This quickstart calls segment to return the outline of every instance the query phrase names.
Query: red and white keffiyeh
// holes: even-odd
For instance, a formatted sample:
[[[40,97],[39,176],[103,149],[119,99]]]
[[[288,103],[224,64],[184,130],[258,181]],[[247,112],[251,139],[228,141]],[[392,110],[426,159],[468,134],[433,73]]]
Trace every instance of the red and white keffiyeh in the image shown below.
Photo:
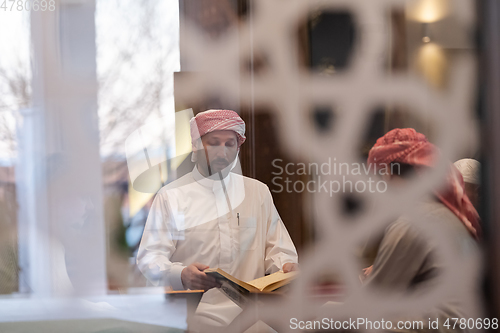
[[[432,167],[437,159],[439,151],[433,144],[429,142],[425,136],[411,128],[399,129],[399,128],[390,131],[378,140],[369,153],[368,159],[368,163],[379,166],[388,165],[393,162],[397,162],[417,166],[423,166]],[[450,171],[447,177],[448,185],[444,191],[436,194],[440,201],[450,209],[462,222],[474,238],[479,239],[481,233],[480,220],[479,215],[467,196],[464,187],[464,182],[462,176],[456,167],[450,163]]]
[[[207,133],[220,130],[231,130],[235,132],[238,138],[238,148],[243,144],[246,139],[245,134],[245,123],[235,111],[227,110],[208,110],[197,114],[197,115],[190,120],[190,126],[193,150],[199,149],[197,146],[197,140]]]

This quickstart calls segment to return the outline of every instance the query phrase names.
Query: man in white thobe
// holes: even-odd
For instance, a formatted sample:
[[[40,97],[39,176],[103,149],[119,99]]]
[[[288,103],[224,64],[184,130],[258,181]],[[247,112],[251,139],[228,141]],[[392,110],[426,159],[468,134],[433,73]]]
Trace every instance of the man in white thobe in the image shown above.
[[[191,120],[191,133],[193,145],[193,159],[197,164],[192,172],[162,188],[157,194],[150,211],[138,253],[137,260],[140,269],[153,284],[169,286],[174,290],[195,289],[206,290],[196,312],[196,321],[213,325],[226,326],[243,310],[218,290],[216,281],[203,272],[207,267],[220,268],[241,280],[248,281],[281,270],[286,272],[298,269],[298,256],[290,237],[275,207],[268,187],[259,181],[243,176],[235,172],[238,166],[237,156],[241,145],[245,140],[245,124],[235,111],[223,110],[210,110],[199,114]]]

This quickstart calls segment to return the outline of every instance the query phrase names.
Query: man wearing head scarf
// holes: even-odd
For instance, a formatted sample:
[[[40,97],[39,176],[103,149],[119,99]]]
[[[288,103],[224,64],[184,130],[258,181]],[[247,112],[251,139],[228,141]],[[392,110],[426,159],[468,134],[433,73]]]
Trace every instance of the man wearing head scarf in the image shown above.
[[[440,275],[447,265],[438,251],[434,241],[430,241],[420,228],[415,227],[409,218],[402,216],[386,228],[373,265],[368,269],[366,285],[387,292],[394,292],[406,295],[421,295],[435,287]],[[434,193],[433,197],[416,203],[423,220],[429,221],[445,232],[450,239],[458,258],[464,263],[478,255],[477,241],[481,233],[478,214],[465,193],[463,179],[458,170],[450,162],[450,169],[444,190]],[[437,161],[439,150],[427,140],[425,136],[410,128],[392,130],[378,140],[369,153],[368,163],[379,168],[397,165],[393,170],[400,171],[399,174],[390,175],[390,181],[404,183],[411,174],[418,173],[426,168],[432,168]],[[430,317],[439,319],[440,326],[438,330],[434,330],[427,326],[419,331],[447,331],[442,325],[449,318],[467,318],[476,311],[474,300],[468,299],[450,299],[439,300],[440,304],[437,308],[429,308],[429,312],[425,316],[423,322],[427,325]],[[464,280],[448,281],[446,283],[458,283],[462,288],[458,294],[474,293],[477,281]]]
[[[154,285],[168,285],[174,290],[199,289],[208,290],[204,295],[196,312],[196,321],[203,324],[223,326],[228,325],[242,310],[220,292],[214,279],[203,272],[207,268],[220,268],[242,281],[249,281],[280,270],[287,272],[298,268],[296,250],[286,229],[275,207],[268,186],[258,181],[238,174],[238,153],[245,140],[245,124],[236,112],[228,110],[210,110],[197,114],[190,122],[193,151],[192,160],[197,164],[192,172],[162,188],[156,196],[149,215],[137,257],[139,268]]]

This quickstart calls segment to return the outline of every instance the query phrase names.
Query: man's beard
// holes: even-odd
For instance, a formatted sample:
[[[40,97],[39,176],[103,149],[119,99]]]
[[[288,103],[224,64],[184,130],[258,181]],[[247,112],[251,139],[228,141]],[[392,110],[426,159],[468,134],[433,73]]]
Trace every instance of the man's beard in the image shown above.
[[[228,160],[219,158],[215,160],[210,163],[210,167],[212,172],[212,174],[223,170],[229,166],[230,164],[230,162]]]
[[[225,158],[216,158],[210,162],[209,159],[208,153],[206,149],[204,149],[204,157],[198,156],[198,167],[204,176],[211,178],[215,180],[219,179],[224,178],[230,173],[234,164],[238,157],[238,154],[235,155],[233,160],[231,161]]]

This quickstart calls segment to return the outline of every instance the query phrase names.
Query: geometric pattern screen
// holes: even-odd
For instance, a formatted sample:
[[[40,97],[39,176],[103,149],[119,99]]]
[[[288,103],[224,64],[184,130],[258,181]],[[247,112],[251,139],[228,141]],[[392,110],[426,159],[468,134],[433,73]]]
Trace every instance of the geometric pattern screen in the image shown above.
[[[330,1],[304,0],[273,1],[257,0],[252,2],[251,18],[216,39],[207,38],[189,22],[183,27],[184,57],[186,63],[196,63],[202,74],[179,80],[175,95],[187,101],[194,90],[201,96],[216,93],[254,107],[257,113],[260,106],[272,105],[277,119],[279,138],[287,152],[296,159],[315,162],[319,165],[333,161],[354,165],[360,163],[359,148],[373,111],[378,105],[393,104],[408,106],[414,116],[428,119],[435,130],[433,141],[441,150],[441,156],[433,170],[412,180],[402,188],[388,187],[386,191],[357,191],[357,195],[367,209],[354,216],[346,216],[342,210],[342,191],[330,191],[329,183],[338,181],[367,182],[370,175],[363,173],[347,174],[322,173],[320,178],[328,184],[326,189],[311,193],[314,228],[320,236],[300,257],[301,273],[286,299],[261,300],[258,305],[246,307],[234,325],[249,324],[259,318],[280,332],[292,331],[291,318],[301,321],[325,318],[344,320],[361,318],[374,321],[394,317],[429,319],[426,313],[451,297],[464,300],[469,318],[481,318],[479,293],[475,293],[481,260],[477,252],[472,251],[466,260],[458,257],[448,234],[429,221],[422,220],[421,213],[414,209],[414,203],[426,194],[431,194],[444,183],[448,163],[459,158],[463,147],[475,142],[477,135],[471,116],[475,92],[476,72],[474,58],[457,56],[449,73],[449,84],[446,89],[435,89],[415,73],[388,73],[385,62],[389,45],[389,12],[394,9],[404,10],[405,0],[334,0]],[[381,233],[394,218],[402,214],[406,215],[438,249],[439,254],[447,264],[429,293],[419,294],[384,293],[364,287],[359,280],[359,274],[364,267],[356,255],[361,245],[372,235]],[[312,9],[351,13],[357,33],[349,67],[339,75],[325,76],[299,67],[297,30]],[[326,303],[311,296],[310,289],[325,274],[335,275],[345,288],[341,302]],[[311,109],[319,105],[335,109],[335,126],[329,130],[320,132],[311,121]],[[241,71],[242,66],[257,54],[265,55],[266,71]]]

